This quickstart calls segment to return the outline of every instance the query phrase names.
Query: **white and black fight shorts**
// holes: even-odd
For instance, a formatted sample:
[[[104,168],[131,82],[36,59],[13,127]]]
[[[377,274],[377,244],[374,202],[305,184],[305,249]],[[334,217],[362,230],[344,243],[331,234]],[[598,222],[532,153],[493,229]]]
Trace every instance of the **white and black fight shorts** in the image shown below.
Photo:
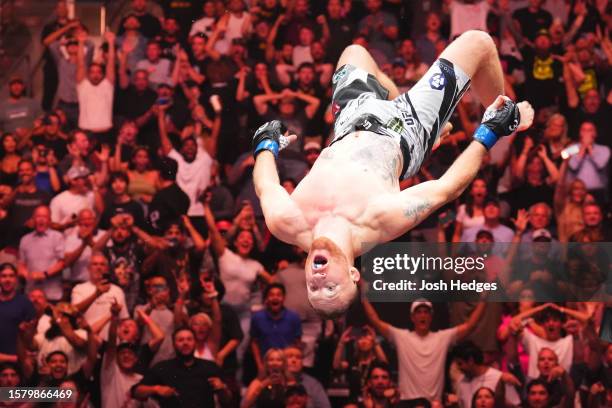
[[[461,69],[445,59],[438,59],[421,79],[406,93],[400,95],[392,100],[387,100],[389,91],[381,85],[375,76],[360,68],[349,64],[344,65],[337,70],[332,78],[333,86],[332,109],[335,120],[334,130],[335,136],[332,144],[354,131],[365,130],[393,138],[398,141],[402,151],[403,159],[402,180],[416,174],[437,140],[444,125],[449,119],[458,102],[470,85],[470,78]]]

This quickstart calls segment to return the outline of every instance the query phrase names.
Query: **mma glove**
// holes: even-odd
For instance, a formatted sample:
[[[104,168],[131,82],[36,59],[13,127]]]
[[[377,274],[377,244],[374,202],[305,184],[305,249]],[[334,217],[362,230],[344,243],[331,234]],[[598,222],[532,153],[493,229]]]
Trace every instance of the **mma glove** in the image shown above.
[[[514,132],[517,128],[520,122],[520,113],[517,105],[509,99],[505,99],[503,106],[497,109],[490,106],[485,112],[481,124],[476,130],[473,136],[473,139],[483,144],[489,150],[493,147],[500,137],[506,136]]]
[[[264,150],[267,150],[273,153],[276,158],[280,150],[284,149],[289,143],[289,138],[283,135],[286,133],[287,129],[281,121],[277,120],[272,120],[274,121],[267,122],[258,128],[253,137],[252,144],[254,157],[257,157],[258,153]]]

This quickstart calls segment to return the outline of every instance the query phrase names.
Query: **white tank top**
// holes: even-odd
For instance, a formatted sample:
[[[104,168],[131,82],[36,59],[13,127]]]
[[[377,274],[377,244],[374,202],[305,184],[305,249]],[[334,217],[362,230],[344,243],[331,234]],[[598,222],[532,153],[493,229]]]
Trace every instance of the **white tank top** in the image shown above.
[[[215,359],[210,349],[205,342],[203,350],[197,347],[196,346],[195,354],[194,352],[195,357],[200,359],[212,361],[213,361],[214,363]]]

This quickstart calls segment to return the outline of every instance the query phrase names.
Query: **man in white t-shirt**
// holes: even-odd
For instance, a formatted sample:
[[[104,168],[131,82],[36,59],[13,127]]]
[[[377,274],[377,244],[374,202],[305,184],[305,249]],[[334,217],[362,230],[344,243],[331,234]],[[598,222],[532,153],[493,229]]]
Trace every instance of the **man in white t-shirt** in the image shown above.
[[[522,330],[517,331],[513,330],[513,334],[520,335],[522,343],[529,357],[527,377],[534,379],[540,377],[540,372],[538,368],[538,357],[539,353],[544,347],[554,351],[558,358],[558,363],[564,370],[569,372],[574,358],[574,340],[572,335],[568,335],[563,337],[561,331],[563,327],[563,314],[559,311],[553,308],[547,308],[543,320],[543,325],[545,332],[545,338],[539,337],[528,330]]]
[[[112,116],[115,76],[115,34],[109,31],[105,32],[104,37],[108,44],[108,54],[105,71],[99,63],[93,63],[86,67],[84,51],[84,46],[87,39],[87,32],[81,31],[77,39],[81,45],[77,54],[77,71],[76,75],[79,112],[78,127],[83,130],[87,130],[96,133],[108,132],[113,127]]]
[[[441,401],[444,382],[444,372],[446,357],[449,348],[456,342],[466,337],[475,327],[485,308],[485,303],[480,302],[466,322],[451,328],[434,332],[430,331],[433,314],[433,305],[427,300],[418,300],[412,303],[410,310],[414,330],[402,329],[393,326],[381,320],[372,305],[364,298],[362,303],[367,317],[377,331],[390,341],[396,347],[398,363],[400,396],[402,401],[425,398],[431,401]]]
[[[495,391],[496,398],[500,401],[505,400],[507,404],[517,406],[521,403],[519,395],[514,386],[520,386],[520,382],[516,377],[509,373],[501,371],[484,364],[484,355],[481,349],[470,341],[466,341],[457,346],[454,350],[455,361],[459,369],[463,375],[456,384],[457,396],[459,400],[459,406],[462,408],[470,408],[472,399],[475,393],[483,386]]]
[[[211,167],[213,162],[211,157],[214,153],[217,138],[219,133],[221,105],[211,100],[216,115],[212,127],[211,133],[208,139],[211,143],[206,144],[199,135],[183,137],[181,141],[180,151],[175,150],[168,136],[166,128],[166,110],[172,102],[158,105],[158,122],[161,146],[163,154],[176,161],[178,165],[176,180],[179,187],[189,196],[190,202],[188,213],[189,217],[204,217],[204,209],[201,199],[210,182]]]
[[[120,317],[125,318],[129,317],[125,300],[125,296],[123,290],[115,284],[110,283],[109,263],[105,255],[99,251],[91,255],[88,269],[90,277],[89,281],[75,286],[72,291],[71,302],[83,315],[88,324],[92,326],[96,323],[109,316],[109,311],[112,304],[117,303],[122,306]],[[108,324],[107,322],[100,333],[100,337],[106,341],[108,334]]]
[[[59,229],[64,229],[67,227],[74,225],[80,211],[87,208],[93,210],[96,206],[96,200],[98,197],[100,205],[102,202],[97,190],[97,186],[93,185],[94,190],[90,189],[89,177],[90,173],[88,168],[83,166],[74,166],[69,169],[66,176],[69,181],[69,189],[55,196],[50,202],[51,220],[54,224],[59,224]]]
[[[107,346],[102,361],[100,372],[100,384],[102,391],[102,408],[112,408],[116,407],[129,408],[141,406],[139,401],[132,398],[130,389],[139,382],[143,376],[135,371],[138,360],[138,345],[134,343],[130,343],[124,342],[117,344],[117,331],[120,319],[120,314],[124,309],[117,303],[110,306],[111,319]]]

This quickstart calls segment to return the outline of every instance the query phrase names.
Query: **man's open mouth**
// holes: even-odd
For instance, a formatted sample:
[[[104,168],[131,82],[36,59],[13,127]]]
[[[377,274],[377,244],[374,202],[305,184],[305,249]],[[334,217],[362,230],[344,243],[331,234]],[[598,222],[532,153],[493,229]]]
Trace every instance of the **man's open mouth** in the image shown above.
[[[328,262],[326,257],[322,255],[316,255],[313,260],[312,265],[312,269],[315,270],[320,270],[324,268],[327,264],[327,262]]]

